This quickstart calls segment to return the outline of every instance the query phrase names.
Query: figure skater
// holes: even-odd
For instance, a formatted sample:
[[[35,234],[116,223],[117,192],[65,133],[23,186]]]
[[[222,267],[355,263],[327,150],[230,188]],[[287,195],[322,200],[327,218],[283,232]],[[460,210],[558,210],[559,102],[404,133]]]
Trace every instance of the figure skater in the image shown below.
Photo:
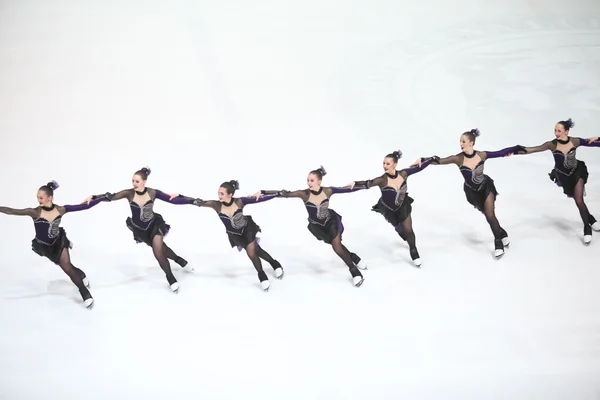
[[[33,220],[36,233],[32,243],[32,250],[40,256],[45,257],[62,268],[79,290],[85,306],[90,309],[95,302],[89,290],[90,285],[87,276],[83,271],[72,264],[69,251],[73,246],[68,238],[65,230],[60,225],[62,218],[66,213],[86,210],[105,200],[105,197],[100,197],[84,205],[70,205],[60,206],[53,203],[54,192],[59,186],[55,180],[45,185],[40,187],[37,193],[38,206],[34,208],[16,209],[5,207],[0,207],[0,213],[19,216],[30,216]]]
[[[373,187],[379,187],[381,191],[381,197],[376,205],[372,206],[372,211],[382,214],[386,221],[391,224],[402,239],[408,243],[409,247],[410,255],[415,265],[419,268],[422,263],[419,253],[416,246],[416,237],[412,225],[412,218],[411,216],[412,208],[411,204],[415,201],[407,194],[407,179],[409,176],[419,172],[426,168],[433,160],[433,158],[423,159],[420,165],[400,170],[396,170],[398,161],[402,156],[402,152],[399,150],[386,155],[383,161],[384,174],[376,178],[364,181],[357,181],[354,185],[363,186],[369,189]]]
[[[333,194],[353,192],[367,188],[353,183],[345,187],[327,187],[321,186],[322,180],[326,173],[325,169],[321,166],[320,168],[312,171],[308,174],[307,183],[309,188],[290,192],[286,190],[272,191],[261,190],[262,195],[274,195],[287,198],[301,198],[308,213],[308,230],[319,240],[331,245],[334,251],[345,263],[348,267],[356,287],[360,287],[365,279],[359,269],[367,269],[366,265],[357,254],[350,252],[342,243],[342,234],[344,230],[341,216],[329,207],[329,200]]]
[[[576,150],[579,146],[594,147],[600,147],[600,142],[597,137],[587,139],[572,137],[569,136],[570,129],[575,125],[570,118],[565,121],[560,121],[556,124],[554,129],[555,139],[544,143],[535,147],[527,147],[517,154],[531,154],[548,150],[552,151],[555,163],[553,168],[549,175],[550,179],[559,187],[562,187],[564,193],[568,198],[573,198],[578,209],[584,225],[584,234],[583,243],[588,246],[592,239],[592,229],[596,231],[600,231],[600,224],[589,211],[584,201],[585,191],[585,186],[589,176],[586,164],[576,158]]]
[[[88,197],[87,202],[100,198],[105,198],[111,201],[127,199],[133,216],[126,218],[126,225],[132,231],[134,240],[138,243],[144,243],[151,247],[155,257],[164,273],[172,291],[178,293],[179,285],[171,269],[169,259],[174,261],[186,270],[193,271],[191,267],[186,267],[188,262],[173,251],[164,241],[164,237],[168,234],[170,227],[160,214],[154,212],[153,207],[156,199],[178,205],[193,204],[195,199],[181,195],[169,195],[159,190],[146,187],[147,179],[151,172],[150,168],[143,168],[134,173],[132,180],[133,189],[126,189],[116,193],[107,193],[103,195],[96,195]]]
[[[444,158],[435,157],[432,163],[441,165],[452,164],[457,165],[464,178],[464,191],[468,202],[485,215],[494,236],[495,251],[494,255],[497,259],[505,255],[505,249],[510,243],[507,232],[502,228],[495,214],[495,201],[498,194],[493,179],[484,174],[484,164],[486,160],[494,158],[507,157],[522,149],[522,146],[515,146],[496,151],[478,151],[474,150],[475,139],[481,135],[478,129],[473,129],[462,134],[460,140],[461,153]],[[418,159],[412,166],[421,165],[423,159]]]
[[[280,263],[276,260],[259,245],[260,240],[257,236],[258,232],[261,232],[261,228],[256,224],[251,216],[243,214],[243,208],[249,204],[254,204],[270,200],[276,197],[276,195],[262,196],[259,193],[253,196],[237,198],[232,197],[239,188],[239,182],[234,180],[221,184],[218,193],[218,200],[211,200],[205,201],[201,199],[197,199],[194,204],[200,207],[208,207],[213,209],[218,215],[224,225],[232,248],[237,246],[239,252],[245,249],[247,255],[252,262],[258,274],[258,278],[264,291],[268,291],[270,286],[270,282],[262,267],[261,258],[269,263],[274,270],[275,276],[279,279],[283,279],[284,271]]]

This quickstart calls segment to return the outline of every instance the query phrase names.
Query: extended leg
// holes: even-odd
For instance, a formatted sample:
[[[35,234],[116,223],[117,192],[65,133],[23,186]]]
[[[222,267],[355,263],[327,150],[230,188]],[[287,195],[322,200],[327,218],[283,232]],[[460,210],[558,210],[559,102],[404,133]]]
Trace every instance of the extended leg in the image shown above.
[[[335,253],[346,263],[353,278],[354,285],[358,287],[361,285],[364,279],[357,267],[353,262],[352,255],[345,246],[342,245],[341,240],[341,234],[337,233],[339,234],[333,239],[332,243],[332,247]]]
[[[270,284],[269,280],[267,276],[262,267],[262,264],[259,255],[257,251],[257,245],[255,241],[247,246],[245,250],[248,256],[252,262],[257,272],[259,280],[264,291],[268,291]]]
[[[484,214],[494,236],[495,242],[495,251],[494,256],[499,257],[504,254],[504,246],[508,246],[509,242],[507,233],[501,226],[495,214],[495,197],[494,193],[490,193],[486,199],[484,206]]]
[[[579,211],[582,221],[584,225],[584,244],[589,244],[592,239],[592,230],[590,214],[588,209],[583,199],[584,195],[584,184],[583,179],[580,178],[575,186],[574,191],[574,199]]]
[[[61,254],[59,261],[59,265],[77,287],[84,301],[85,306],[89,308],[93,303],[93,299],[90,292],[83,282],[82,271],[76,268],[72,267],[69,250],[68,248],[64,248]]]
[[[155,235],[152,241],[152,249],[155,257],[166,276],[168,282],[171,288],[175,292],[177,292],[179,288],[179,285],[171,270],[170,264],[165,253],[165,248],[162,235]]]
[[[185,268],[190,271],[194,269],[191,267],[186,268],[186,267],[188,263],[186,260],[179,256],[163,241],[164,249],[165,254],[167,259],[173,260],[183,268]]]
[[[404,240],[408,243],[410,251],[411,258],[417,267],[422,264],[416,245],[416,236],[413,229],[412,224],[412,218],[410,214],[401,224],[402,230],[404,234]]]
[[[283,269],[281,265],[277,260],[273,259],[273,257],[261,247],[257,244],[256,245],[256,253],[258,257],[268,262],[273,268],[275,272],[275,276],[279,279],[283,278],[284,273]]]

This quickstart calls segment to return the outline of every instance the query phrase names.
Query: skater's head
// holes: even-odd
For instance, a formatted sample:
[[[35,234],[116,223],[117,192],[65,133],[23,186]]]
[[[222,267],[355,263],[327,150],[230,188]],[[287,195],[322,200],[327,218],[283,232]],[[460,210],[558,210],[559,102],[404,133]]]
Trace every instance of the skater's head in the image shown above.
[[[230,203],[231,199],[235,193],[235,191],[239,189],[239,182],[236,180],[230,180],[232,181],[225,182],[221,184],[218,193],[218,197],[221,202]]]
[[[471,153],[473,150],[474,144],[475,146],[476,138],[480,136],[480,131],[477,129],[472,129],[472,130],[465,132],[461,135],[460,142],[460,146],[462,151],[464,152]]]
[[[48,207],[52,205],[54,192],[60,185],[55,181],[51,181],[45,185],[41,186],[38,191],[37,196],[38,201],[40,206],[44,206]]]
[[[386,155],[383,161],[383,167],[385,172],[387,173],[391,173],[395,171],[397,167],[397,164],[399,160],[402,156],[402,151],[398,150]]]
[[[563,138],[567,136],[568,136],[570,129],[574,126],[574,122],[569,118],[568,120],[564,121],[559,121],[555,126],[554,132],[557,139],[558,138]]]
[[[146,184],[147,179],[151,172],[151,168],[145,167],[135,172],[132,178],[132,183],[134,190],[139,191],[144,191]]]
[[[327,173],[323,166],[320,167],[320,168],[310,171],[307,178],[307,184],[310,190],[319,190],[321,186],[321,183],[323,178],[326,174]]]

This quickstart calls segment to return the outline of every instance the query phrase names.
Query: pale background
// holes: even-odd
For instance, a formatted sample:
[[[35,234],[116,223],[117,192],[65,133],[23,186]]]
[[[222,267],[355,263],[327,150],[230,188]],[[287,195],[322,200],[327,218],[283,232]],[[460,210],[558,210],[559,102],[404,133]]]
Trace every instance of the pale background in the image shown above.
[[[361,288],[354,288],[343,262],[306,230],[306,213],[300,200],[275,200],[245,209],[263,229],[261,245],[283,264],[287,276],[263,293],[249,259],[232,248],[214,211],[158,202],[155,208],[172,227],[166,243],[197,267],[193,276],[172,265],[181,286],[179,295],[171,293],[149,247],[135,243],[124,222],[130,212],[126,202],[100,205],[89,211],[67,215],[62,223],[74,244],[72,262],[87,272],[96,302],[93,311],[84,310],[77,290],[59,268],[29,250],[34,228],[30,219],[0,215],[0,399],[328,399],[600,399],[600,235],[587,248],[581,244],[582,226],[576,207],[548,178],[553,156],[544,154],[487,161],[486,170],[498,187],[497,215],[513,241],[503,260],[493,261],[493,237],[483,216],[465,201],[460,173],[455,167],[432,167],[408,180],[417,241],[424,263],[420,271],[411,266],[407,247],[380,215],[369,211],[379,196],[379,189],[335,196],[330,205],[344,217],[344,242],[370,265]],[[222,181],[239,178],[242,196],[260,189],[304,189],[307,172],[323,164],[329,172],[323,185],[338,185],[379,175],[384,154],[403,149],[402,167],[422,156],[456,154],[460,133],[478,126],[482,133],[476,149],[495,150],[515,144],[536,145],[552,138],[555,121],[572,117],[576,123],[572,136],[597,136],[600,117],[600,3],[594,0],[482,1],[469,0],[371,1],[39,1],[0,1],[0,205],[20,208],[36,206],[36,188],[55,178],[61,185],[54,200],[59,204],[80,203],[87,195],[129,188],[132,172],[146,165],[153,169],[148,186],[211,200]],[[582,148],[577,152],[590,171],[586,202],[600,220],[600,148]]]

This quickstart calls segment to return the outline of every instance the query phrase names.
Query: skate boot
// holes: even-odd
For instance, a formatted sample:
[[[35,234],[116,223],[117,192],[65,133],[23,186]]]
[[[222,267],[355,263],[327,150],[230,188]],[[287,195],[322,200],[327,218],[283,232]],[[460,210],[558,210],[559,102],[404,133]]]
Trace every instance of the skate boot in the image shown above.
[[[278,279],[282,279],[284,275],[284,271],[280,263],[276,260],[274,260],[271,264],[271,265],[273,268],[275,273],[275,277]]]
[[[501,239],[495,239],[494,244],[495,242],[495,246],[494,257],[497,259],[501,258],[505,253],[503,242],[503,240]]]
[[[414,248],[410,249],[410,254],[412,259],[415,266],[420,267],[422,263],[422,261],[419,255],[417,248]]]
[[[367,270],[367,266],[364,262],[357,254],[353,253],[351,253],[351,257],[353,264],[357,267],[362,270]]]

